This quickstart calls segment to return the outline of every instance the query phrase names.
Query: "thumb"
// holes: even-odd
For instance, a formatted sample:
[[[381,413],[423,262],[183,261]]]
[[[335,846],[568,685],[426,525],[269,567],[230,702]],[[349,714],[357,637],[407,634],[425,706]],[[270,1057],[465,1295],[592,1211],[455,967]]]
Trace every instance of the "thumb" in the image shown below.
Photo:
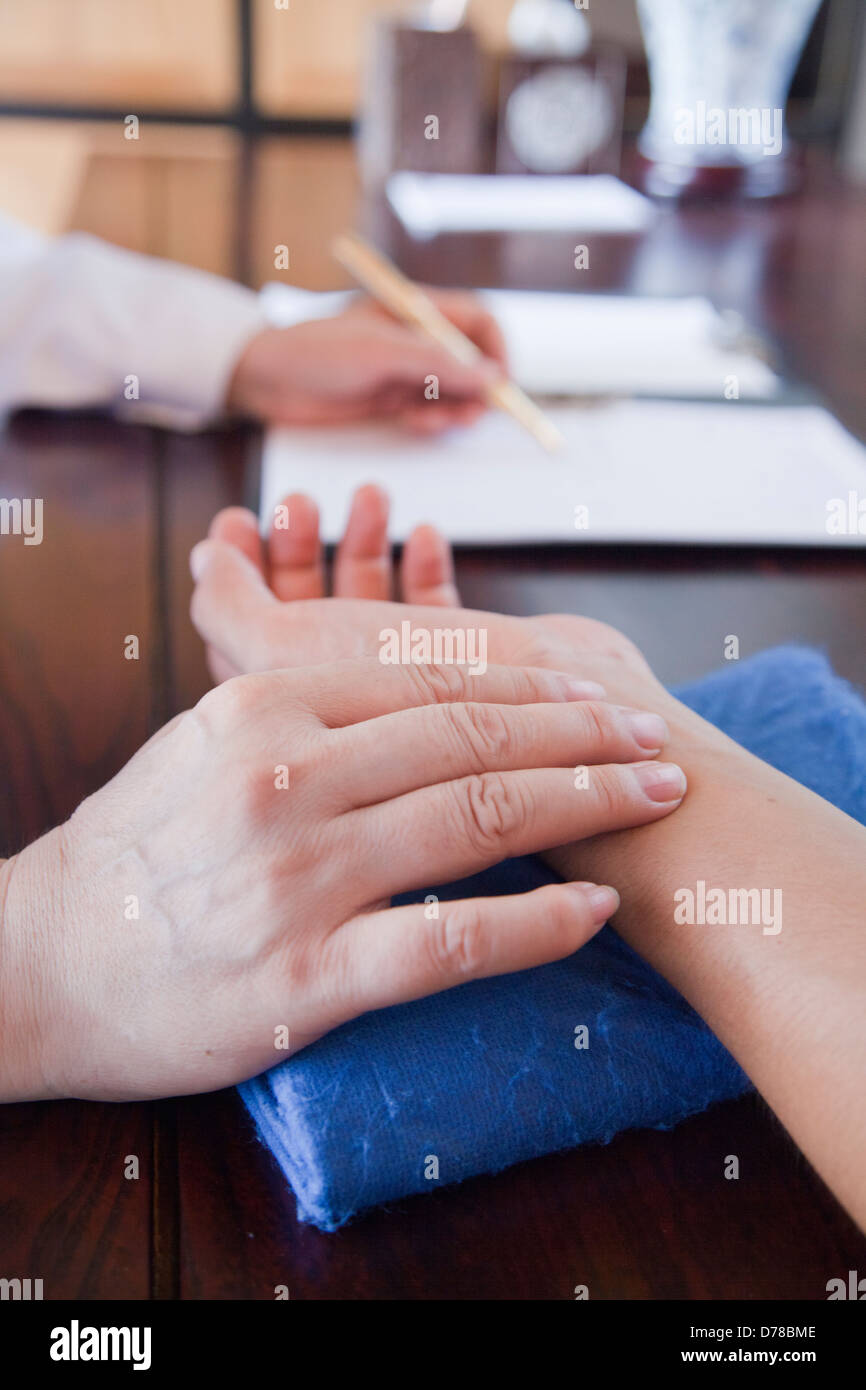
[[[243,672],[266,669],[268,664],[267,621],[270,611],[278,604],[257,567],[237,548],[222,541],[208,539],[197,543],[190,555],[190,567],[195,583],[190,609],[191,619],[199,634],[236,668]]]

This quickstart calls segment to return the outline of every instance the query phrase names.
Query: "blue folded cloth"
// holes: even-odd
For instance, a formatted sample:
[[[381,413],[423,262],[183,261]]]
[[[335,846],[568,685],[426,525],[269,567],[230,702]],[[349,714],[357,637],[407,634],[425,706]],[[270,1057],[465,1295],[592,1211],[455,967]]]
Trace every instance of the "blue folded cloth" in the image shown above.
[[[503,977],[473,982],[434,997],[365,1015],[240,1088],[263,1142],[273,1151],[297,1197],[299,1218],[332,1232],[364,1208],[586,1142],[605,1142],[629,1127],[667,1128],[721,1099],[736,1097],[750,1087],[745,1074],[682,997],[607,928],[565,961]],[[733,665],[677,692],[682,700],[747,748],[866,824],[866,705],[816,651],[786,645]],[[554,876],[537,860],[523,858],[436,892],[441,898],[526,891]],[[589,1047],[575,1047],[579,1026],[587,1026]]]

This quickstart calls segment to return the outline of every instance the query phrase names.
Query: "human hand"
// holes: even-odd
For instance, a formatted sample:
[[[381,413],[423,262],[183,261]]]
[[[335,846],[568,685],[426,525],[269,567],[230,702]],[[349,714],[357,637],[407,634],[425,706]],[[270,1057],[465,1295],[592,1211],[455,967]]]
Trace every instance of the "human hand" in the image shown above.
[[[231,527],[256,529],[255,517],[216,521],[204,552],[197,602],[202,627],[218,642],[231,644],[237,661],[271,661],[291,648],[297,656],[321,643],[371,649],[380,627],[398,625],[402,615],[417,623],[487,622],[494,659],[555,666],[603,681],[609,696],[664,715],[671,735],[664,750],[689,776],[689,796],[679,814],[638,830],[597,835],[545,851],[545,857],[564,878],[599,882],[614,876],[623,902],[613,922],[618,932],[692,1004],[731,1051],[837,1195],[862,1225],[866,1222],[862,1088],[864,955],[860,947],[866,877],[862,827],[747,752],[663,690],[636,647],[612,627],[563,614],[528,620],[354,601],[351,570],[341,590],[345,597],[279,605],[265,595],[261,568],[249,564],[243,575],[246,644],[229,588],[240,557]],[[766,936],[760,931],[683,927],[674,921],[675,891],[698,880],[713,884],[771,884],[785,899],[785,935]],[[387,541],[381,536],[378,573],[388,573]],[[439,567],[451,565],[447,550],[439,552]]]
[[[229,384],[226,405],[232,411],[280,425],[336,424],[359,420],[396,418],[415,432],[432,434],[453,426],[470,424],[484,411],[486,388],[506,372],[505,346],[499,328],[477,298],[467,293],[430,290],[429,294],[440,310],[480,348],[483,356],[476,366],[461,365],[451,354],[393,317],[374,301],[361,297],[340,315],[287,327],[263,329],[244,349]],[[425,394],[434,376],[438,398],[428,399]]]
[[[565,674],[495,666],[474,677],[453,667],[387,666],[369,660],[241,677],[221,685],[159,732],[107,786],[83,802],[71,819],[8,862],[0,874],[0,993],[4,1000],[0,1092],[5,1100],[69,1096],[118,1100],[211,1090],[256,1074],[359,1013],[445,989],[474,977],[519,970],[568,955],[585,942],[618,905],[616,892],[586,884],[551,885],[527,896],[440,903],[435,917],[421,906],[387,909],[390,895],[468,875],[513,854],[666,816],[682,799],[677,770],[649,761],[665,733],[607,704],[584,697],[595,693]],[[589,787],[576,792],[571,769],[575,763],[594,768]]]
[[[653,674],[638,648],[616,629],[591,619],[564,614],[528,619],[460,610],[450,545],[432,526],[416,527],[405,543],[399,582],[395,581],[387,532],[388,500],[379,488],[368,486],[356,493],[334,566],[333,597],[328,598],[315,503],[299,493],[283,499],[289,518],[289,529],[273,528],[264,544],[253,512],[235,506],[219,513],[210,525],[209,540],[196,547],[190,560],[197,583],[192,602],[192,619],[206,642],[211,671],[217,681],[239,672],[374,654],[380,649],[380,632],[410,619],[415,627],[483,625],[488,635],[490,659],[503,664],[526,664],[571,670],[610,687],[611,694],[627,703],[649,701],[649,708],[671,700]],[[396,590],[412,611],[388,600]]]
[[[208,663],[215,680],[222,680],[245,671],[343,658],[355,652],[372,654],[377,648],[357,645],[355,637],[369,633],[375,606],[358,611],[356,603],[319,603],[330,590],[319,533],[319,513],[314,501],[301,493],[287,496],[280,507],[291,520],[287,530],[273,524],[266,544],[262,542],[255,514],[241,507],[224,508],[212,521],[208,536],[222,544],[215,550],[217,567],[211,573],[211,587],[203,608],[216,619],[215,641],[207,644]],[[331,588],[335,597],[387,601],[396,590],[406,603],[433,606],[459,606],[450,545],[432,526],[417,526],[406,540],[399,578],[395,578],[387,532],[389,503],[381,488],[367,484],[354,496],[344,536],[336,551]],[[299,628],[284,661],[271,660],[290,635],[276,631],[281,610],[272,600],[293,604]],[[255,646],[258,663],[253,660],[253,646],[236,651],[234,637],[249,623],[247,636]],[[209,558],[215,547],[203,546],[192,562],[194,571]],[[270,640],[270,625],[275,628],[267,654],[258,639]],[[224,601],[232,607],[219,617]]]

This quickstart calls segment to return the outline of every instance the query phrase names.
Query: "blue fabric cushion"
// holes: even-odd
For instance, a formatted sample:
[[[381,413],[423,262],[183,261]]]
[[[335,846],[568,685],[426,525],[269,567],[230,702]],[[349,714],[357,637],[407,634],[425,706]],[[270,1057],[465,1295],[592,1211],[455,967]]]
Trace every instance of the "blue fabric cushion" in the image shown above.
[[[471,983],[427,999],[365,1015],[240,1088],[263,1142],[272,1149],[295,1192],[300,1218],[326,1230],[335,1230],[363,1208],[589,1141],[607,1142],[620,1131],[634,1126],[668,1128],[713,1102],[739,1095],[750,1086],[744,1073],[681,996],[622,942],[608,927],[565,961],[508,976]],[[788,645],[728,667],[677,692],[687,704],[756,754],[866,824],[866,706],[859,695],[832,672],[822,654]],[[436,892],[441,898],[520,892],[550,881],[553,876],[539,860],[523,858]],[[575,1028],[589,1028],[589,1048],[575,1049]]]

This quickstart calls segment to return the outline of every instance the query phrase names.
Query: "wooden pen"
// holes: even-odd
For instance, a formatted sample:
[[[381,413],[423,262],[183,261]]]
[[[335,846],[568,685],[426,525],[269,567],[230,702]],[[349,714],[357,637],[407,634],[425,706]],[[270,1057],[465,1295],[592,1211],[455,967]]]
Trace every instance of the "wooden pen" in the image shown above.
[[[391,262],[355,232],[337,235],[331,246],[333,256],[366,290],[392,313],[420,330],[464,365],[475,366],[482,357],[479,348],[439,310],[427,294],[399,271]],[[506,412],[528,431],[545,450],[556,453],[565,442],[562,434],[515,382],[505,377],[489,386],[486,393],[489,404]]]

